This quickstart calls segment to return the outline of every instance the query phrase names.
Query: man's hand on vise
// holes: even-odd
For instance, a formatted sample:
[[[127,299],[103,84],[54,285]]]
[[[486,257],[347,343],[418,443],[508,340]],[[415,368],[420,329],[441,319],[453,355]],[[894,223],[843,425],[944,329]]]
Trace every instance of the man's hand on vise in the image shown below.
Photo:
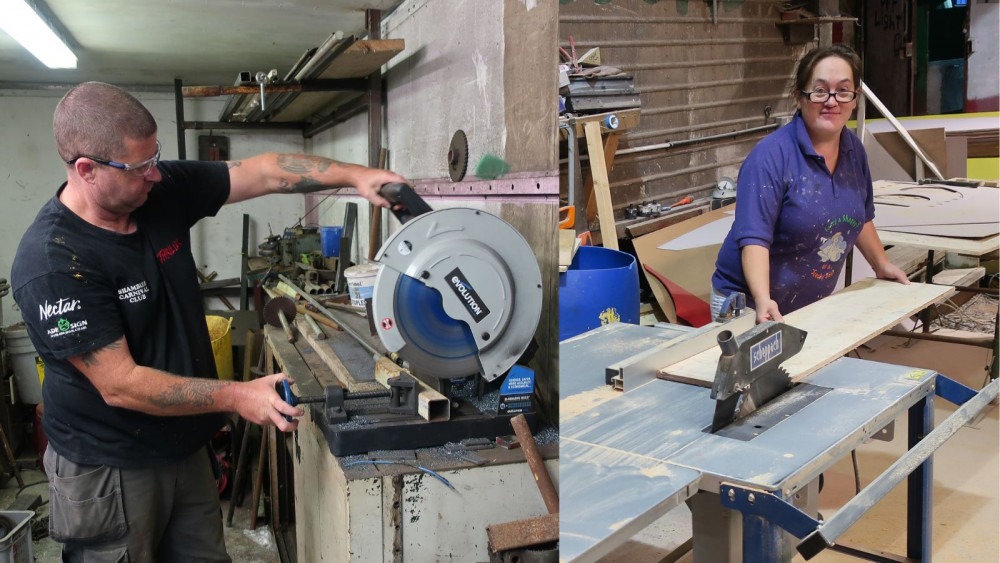
[[[272,424],[285,433],[297,430],[298,420],[289,421],[285,420],[284,415],[299,417],[303,415],[304,411],[285,402],[275,390],[275,385],[281,381],[289,378],[285,374],[281,373],[256,379],[242,384],[244,392],[244,397],[237,407],[238,414],[250,422],[263,426]]]

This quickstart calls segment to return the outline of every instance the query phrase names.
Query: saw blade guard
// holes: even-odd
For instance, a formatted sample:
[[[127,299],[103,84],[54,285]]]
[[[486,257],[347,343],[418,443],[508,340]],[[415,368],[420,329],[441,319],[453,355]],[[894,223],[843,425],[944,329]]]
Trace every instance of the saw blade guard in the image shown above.
[[[375,258],[384,266],[376,279],[373,297],[373,311],[379,336],[387,348],[409,362],[412,369],[420,373],[441,378],[459,377],[479,373],[490,382],[506,372],[530,344],[540,316],[542,296],[540,271],[532,249],[518,231],[501,219],[487,212],[465,208],[452,208],[425,213],[407,222],[385,242]]]

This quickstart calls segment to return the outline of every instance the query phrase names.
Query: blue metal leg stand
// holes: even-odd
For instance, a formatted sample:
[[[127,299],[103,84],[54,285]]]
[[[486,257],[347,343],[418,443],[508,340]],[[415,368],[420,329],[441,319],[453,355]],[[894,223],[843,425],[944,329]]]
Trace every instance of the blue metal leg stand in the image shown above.
[[[780,527],[761,516],[743,513],[743,562],[748,563],[769,563],[790,560],[791,553],[784,553],[783,531]]]
[[[933,455],[931,455],[907,477],[907,557],[922,561],[930,561],[932,538],[931,534],[932,512],[933,467]],[[917,403],[908,410],[908,449],[914,448],[920,440],[934,428],[934,396],[933,393]]]

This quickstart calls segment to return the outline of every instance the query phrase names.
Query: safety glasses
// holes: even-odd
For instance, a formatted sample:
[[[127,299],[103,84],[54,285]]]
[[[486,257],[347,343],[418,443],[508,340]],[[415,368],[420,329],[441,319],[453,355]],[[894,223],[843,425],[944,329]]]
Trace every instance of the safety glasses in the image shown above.
[[[157,140],[157,149],[155,155],[151,158],[141,162],[133,164],[122,163],[104,159],[88,155],[79,155],[65,162],[71,165],[81,158],[86,158],[98,163],[125,171],[138,176],[146,176],[155,168],[159,161],[160,157],[160,144]]]

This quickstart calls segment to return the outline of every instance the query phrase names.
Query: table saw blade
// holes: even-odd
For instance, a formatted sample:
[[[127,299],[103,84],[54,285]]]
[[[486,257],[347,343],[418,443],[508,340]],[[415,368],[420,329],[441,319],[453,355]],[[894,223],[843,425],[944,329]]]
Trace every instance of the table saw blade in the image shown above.
[[[791,386],[791,378],[783,368],[775,368],[774,373],[763,376],[755,381],[744,393],[744,400],[740,403],[738,418],[746,416],[753,412],[772,399],[787,391]]]
[[[734,393],[725,399],[716,400],[716,407],[711,428],[711,432],[713,433],[725,427],[734,421],[736,417],[736,409],[742,395],[738,393]]]

